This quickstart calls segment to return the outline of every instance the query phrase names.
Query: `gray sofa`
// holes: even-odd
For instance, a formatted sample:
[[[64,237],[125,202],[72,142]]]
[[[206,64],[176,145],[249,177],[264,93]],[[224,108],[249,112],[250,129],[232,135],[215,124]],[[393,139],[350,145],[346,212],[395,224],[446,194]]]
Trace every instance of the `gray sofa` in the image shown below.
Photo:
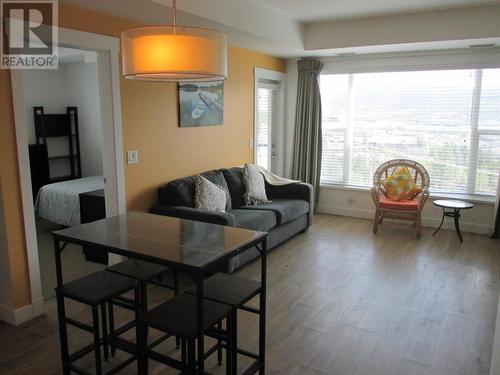
[[[159,190],[159,203],[151,208],[150,212],[163,215],[186,219],[268,232],[268,250],[273,248],[298,233],[306,231],[312,222],[314,195],[313,187],[309,184],[303,183],[296,183],[280,186],[269,185],[266,181],[266,193],[271,203],[246,207],[244,200],[245,187],[243,181],[242,173],[243,169],[239,167],[226,169],[212,170],[200,174],[206,178],[227,190],[231,199],[226,203],[226,212],[214,212],[196,209],[194,200],[195,192],[195,176],[184,177],[170,182]],[[258,249],[252,249],[232,259],[228,264],[227,271],[232,272],[258,256]]]

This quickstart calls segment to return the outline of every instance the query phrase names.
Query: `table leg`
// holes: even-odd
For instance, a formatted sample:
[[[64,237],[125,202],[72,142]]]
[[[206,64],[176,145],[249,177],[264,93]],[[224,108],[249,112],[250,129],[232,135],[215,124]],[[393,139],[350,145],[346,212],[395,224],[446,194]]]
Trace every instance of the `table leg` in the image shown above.
[[[197,351],[198,359],[197,357],[198,367],[198,373],[202,375],[204,374],[204,357],[205,352],[204,347],[204,333],[203,329],[204,315],[204,297],[203,299],[204,292],[203,279],[204,279],[202,274],[196,275],[196,279],[197,305],[197,331],[198,335],[197,342]]]
[[[460,240],[460,242],[463,242],[463,240],[460,229],[459,225],[460,211],[459,209],[455,209],[454,212],[454,222],[456,231],[458,236]]]
[[[142,375],[146,375],[148,373],[147,342],[147,331],[144,326],[144,318],[141,286],[138,283],[135,288],[134,298],[136,303],[135,304],[136,332],[137,354],[137,370],[138,374]]]
[[[64,297],[59,289],[63,286],[63,281],[61,261],[61,248],[59,239],[55,238],[53,239],[54,249],[54,253],[56,269],[56,278],[57,282],[56,295],[58,318],[59,334],[61,355],[63,372],[64,375],[70,375],[69,360],[69,356],[68,337],[66,324],[65,305]]]
[[[259,361],[261,365],[259,370],[259,374],[261,375],[265,374],[265,357],[266,335],[266,297],[267,263],[267,238],[265,238],[262,243],[261,254],[261,285],[260,296],[259,331]]]
[[[439,227],[434,231],[433,236],[440,230],[443,224],[445,216],[445,208],[442,208],[442,210],[443,212],[441,221]]]

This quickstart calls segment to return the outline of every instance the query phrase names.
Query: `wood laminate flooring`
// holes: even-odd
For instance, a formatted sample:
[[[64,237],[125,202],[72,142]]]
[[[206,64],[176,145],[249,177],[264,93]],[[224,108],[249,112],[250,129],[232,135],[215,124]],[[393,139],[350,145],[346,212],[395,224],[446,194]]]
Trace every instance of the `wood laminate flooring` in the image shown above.
[[[443,230],[433,237],[431,228],[425,228],[421,239],[417,240],[410,225],[385,222],[376,236],[371,233],[372,221],[327,215],[317,215],[309,233],[299,235],[269,253],[268,265],[267,373],[292,375],[327,374],[405,375],[430,374],[488,374],[493,340],[499,289],[500,242],[481,235],[464,233],[464,243],[460,243],[454,232]],[[17,327],[0,324],[0,374],[60,374],[60,364],[57,322],[54,301],[47,304],[47,315]],[[257,318],[242,311],[239,316],[239,342],[243,348],[257,349]],[[71,346],[76,349],[91,337],[70,327]],[[87,321],[90,316],[88,309],[69,302],[68,309],[71,315]],[[259,279],[259,263],[253,263],[239,272],[240,276]],[[150,288],[150,298],[155,304],[168,297],[169,291]],[[150,360],[150,374],[169,374],[177,373]],[[223,375],[224,367],[218,367],[213,357],[207,363],[207,371]],[[176,353],[172,340],[161,345],[165,352]],[[93,359],[91,355],[80,363],[90,369]],[[134,363],[120,373],[135,374]],[[240,357],[240,371],[249,362]],[[127,317],[120,312],[116,319],[122,320]],[[257,306],[258,298],[250,303]]]

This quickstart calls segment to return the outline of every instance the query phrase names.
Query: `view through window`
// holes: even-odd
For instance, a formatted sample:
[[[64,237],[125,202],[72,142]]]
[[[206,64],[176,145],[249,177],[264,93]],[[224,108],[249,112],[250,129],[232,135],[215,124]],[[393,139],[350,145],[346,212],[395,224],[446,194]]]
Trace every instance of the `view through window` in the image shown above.
[[[405,158],[420,162],[429,171],[431,182],[431,191],[437,192],[475,194],[496,194],[500,164],[500,69],[468,69],[344,74],[323,74],[320,78],[322,102],[323,149],[321,179],[322,184],[338,184],[356,186],[371,186],[373,173],[379,165],[390,159]]]

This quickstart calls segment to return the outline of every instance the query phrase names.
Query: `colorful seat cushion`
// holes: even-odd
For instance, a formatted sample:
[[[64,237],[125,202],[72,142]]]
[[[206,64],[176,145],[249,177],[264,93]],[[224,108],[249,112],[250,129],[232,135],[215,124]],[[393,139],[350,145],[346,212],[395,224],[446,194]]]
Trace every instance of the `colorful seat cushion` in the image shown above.
[[[406,166],[398,166],[394,171],[391,176],[382,179],[381,182],[383,189],[384,193],[386,197],[392,200],[398,201],[407,200],[411,200],[417,196],[421,191],[417,186],[414,181],[414,180]]]
[[[407,210],[416,211],[418,208],[418,202],[416,199],[410,200],[405,200],[397,201],[381,196],[379,200],[379,207],[389,209],[403,210]]]

